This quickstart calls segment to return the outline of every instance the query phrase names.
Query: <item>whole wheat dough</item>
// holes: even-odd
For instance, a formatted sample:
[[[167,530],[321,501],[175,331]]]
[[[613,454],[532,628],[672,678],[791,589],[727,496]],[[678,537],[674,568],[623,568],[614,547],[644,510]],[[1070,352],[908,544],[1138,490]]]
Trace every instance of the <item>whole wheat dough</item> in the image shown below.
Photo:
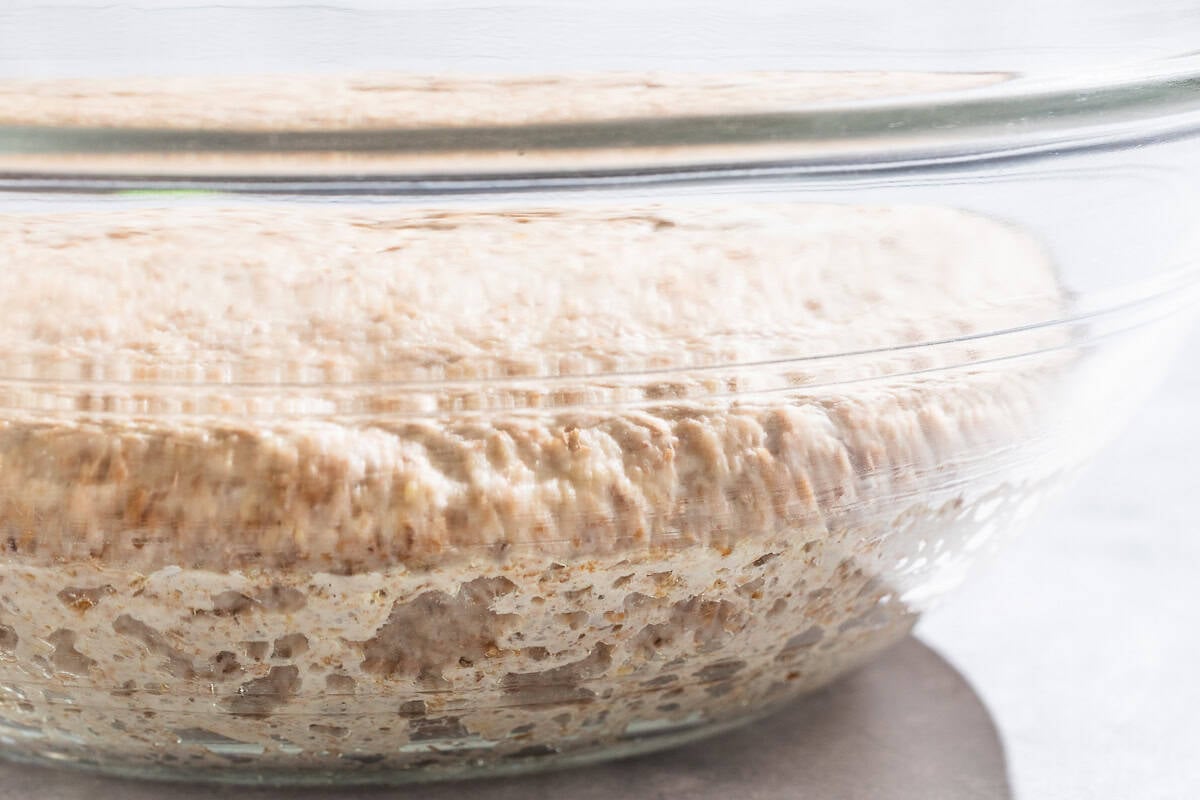
[[[945,208],[691,203],[630,206],[566,205],[560,208],[274,207],[266,203],[0,216],[0,253],[19,254],[21,268],[0,270],[0,335],[7,382],[0,417],[0,685],[0,731],[33,756],[83,755],[161,770],[329,768],[367,774],[416,766],[451,773],[628,746],[730,720],[823,682],[906,632],[932,579],[953,575],[988,536],[1026,508],[1044,479],[1015,448],[1032,434],[1054,367],[1046,358],[1007,359],[1003,345],[971,336],[1057,318],[1063,302],[1051,265],[1033,240],[1005,224]]]

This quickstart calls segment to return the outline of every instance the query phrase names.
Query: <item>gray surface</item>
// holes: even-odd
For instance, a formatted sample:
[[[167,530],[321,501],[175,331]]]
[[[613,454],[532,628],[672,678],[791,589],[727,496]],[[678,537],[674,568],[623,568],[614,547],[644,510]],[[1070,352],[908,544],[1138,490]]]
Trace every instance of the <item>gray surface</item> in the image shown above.
[[[177,800],[417,797],[430,800],[470,797],[474,800],[658,800],[663,798],[765,800],[804,798],[927,800],[1190,798],[1200,796],[1200,680],[1200,605],[1197,601],[1200,514],[1194,500],[1200,493],[1200,425],[1191,414],[1200,404],[1200,335],[1184,353],[1170,382],[1120,440],[1108,448],[1088,474],[987,570],[920,625],[919,636],[947,655],[957,670],[922,643],[910,639],[867,669],[751,728],[668,753],[579,770],[524,779],[387,790],[249,792],[237,789],[138,784],[34,768],[0,765],[0,800]]]

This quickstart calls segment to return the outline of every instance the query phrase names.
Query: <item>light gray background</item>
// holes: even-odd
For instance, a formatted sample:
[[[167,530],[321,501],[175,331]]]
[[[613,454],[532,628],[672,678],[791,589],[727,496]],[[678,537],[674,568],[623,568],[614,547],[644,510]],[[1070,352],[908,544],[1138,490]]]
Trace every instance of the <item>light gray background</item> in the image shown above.
[[[1200,331],[1193,331],[1164,388],[1067,493],[982,573],[921,624],[918,634],[965,674],[1000,729],[1015,798],[1105,799],[1200,798],[1200,515]]]
[[[399,789],[275,791],[139,784],[34,768],[0,764],[0,800],[186,800],[316,798],[335,800],[392,797],[432,800],[653,800],[777,800],[802,797],[838,800],[1129,800],[1200,797],[1200,614],[1196,575],[1200,562],[1200,477],[1196,466],[1200,445],[1200,335],[1197,331],[1162,391],[1063,498],[962,590],[920,624],[917,635],[855,675],[751,728],[675,751],[576,771],[520,779]]]

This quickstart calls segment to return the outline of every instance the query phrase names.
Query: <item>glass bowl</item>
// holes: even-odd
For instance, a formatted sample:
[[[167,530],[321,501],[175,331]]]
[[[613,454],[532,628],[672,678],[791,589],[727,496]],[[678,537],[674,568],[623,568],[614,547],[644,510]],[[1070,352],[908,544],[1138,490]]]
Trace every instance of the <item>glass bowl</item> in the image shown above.
[[[1011,4],[988,10],[928,2],[858,11],[831,4],[492,4],[411,3],[121,5],[17,3],[0,17],[0,624],[0,755],[138,776],[255,783],[397,782],[542,769],[652,750],[742,724],[860,664],[897,640],[1134,414],[1181,342],[1197,303],[1200,65],[1181,35],[1192,4]]]

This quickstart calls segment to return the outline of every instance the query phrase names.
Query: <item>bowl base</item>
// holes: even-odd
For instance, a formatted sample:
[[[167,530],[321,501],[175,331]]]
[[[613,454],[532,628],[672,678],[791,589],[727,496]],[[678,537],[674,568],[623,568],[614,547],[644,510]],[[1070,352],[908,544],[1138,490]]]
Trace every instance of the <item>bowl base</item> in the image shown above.
[[[397,785],[429,782],[515,776],[568,768],[642,755],[679,746],[738,728],[770,715],[784,707],[787,703],[758,709],[731,718],[667,728],[575,751],[538,753],[502,761],[477,760],[417,767],[391,768],[385,766],[355,770],[264,767],[251,764],[232,764],[223,768],[177,766],[162,764],[139,764],[77,756],[59,751],[35,751],[0,748],[0,759],[16,763],[59,769],[64,768],[112,777],[156,781],[273,787],[305,786]]]

